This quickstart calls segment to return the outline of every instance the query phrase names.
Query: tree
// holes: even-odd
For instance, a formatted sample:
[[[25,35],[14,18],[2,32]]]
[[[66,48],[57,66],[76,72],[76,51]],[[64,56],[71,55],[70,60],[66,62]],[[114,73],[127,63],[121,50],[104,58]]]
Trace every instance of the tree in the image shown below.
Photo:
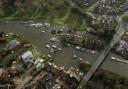
[[[122,89],[122,86],[119,84],[118,84],[114,86],[114,89]]]
[[[14,2],[17,0],[4,0],[3,3],[3,9],[7,16],[8,15],[9,15],[13,13],[16,9],[14,5]]]
[[[88,88],[91,89],[96,89],[95,84],[93,81],[89,81],[87,85]]]
[[[121,19],[125,22],[128,23],[128,14],[127,16],[125,16]]]
[[[105,86],[108,86],[112,88],[116,83],[116,81],[115,77],[110,74],[111,73],[105,72],[103,76],[104,76],[103,83],[104,81]]]
[[[79,67],[82,71],[86,73],[89,69],[90,67],[90,66],[86,61],[82,60],[83,61],[80,61],[78,65],[79,65]]]

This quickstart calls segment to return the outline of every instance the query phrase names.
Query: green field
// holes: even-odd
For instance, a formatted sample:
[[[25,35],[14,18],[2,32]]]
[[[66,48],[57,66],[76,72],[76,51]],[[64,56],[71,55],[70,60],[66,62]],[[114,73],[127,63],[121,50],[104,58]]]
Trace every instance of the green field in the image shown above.
[[[16,20],[14,19],[23,20],[46,20],[50,21],[54,23],[61,24],[66,24],[71,27],[76,28],[80,30],[82,30],[86,29],[87,26],[85,22],[84,24],[83,22],[78,14],[76,14],[71,11],[73,9],[68,5],[66,4],[64,0],[51,0],[53,1],[49,0],[45,1],[46,0],[37,0],[35,3],[34,1],[34,5],[33,5],[31,0],[26,0],[23,2],[20,1],[18,2],[22,5],[20,6],[15,7],[17,8],[13,8],[10,10],[8,6],[10,6],[14,3],[16,2],[11,3],[13,2],[6,1],[7,6],[5,7],[3,6],[4,9],[0,9],[2,10],[0,11],[2,16],[0,16],[1,19],[8,20]],[[35,5],[36,2],[37,5]]]

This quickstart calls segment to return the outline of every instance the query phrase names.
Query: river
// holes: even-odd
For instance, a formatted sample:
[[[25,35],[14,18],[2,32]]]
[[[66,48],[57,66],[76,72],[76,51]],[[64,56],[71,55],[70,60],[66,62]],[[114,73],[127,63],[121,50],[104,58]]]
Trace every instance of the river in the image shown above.
[[[76,70],[78,67],[77,62],[79,61],[78,59],[74,59],[73,56],[74,54],[78,55],[79,58],[83,58],[90,62],[90,64],[93,64],[99,56],[100,54],[101,53],[91,54],[84,51],[77,50],[74,46],[66,47],[65,47],[59,42],[52,42],[51,43],[50,38],[54,37],[49,31],[52,29],[59,29],[63,27],[59,25],[54,25],[49,28],[38,28],[26,27],[25,25],[21,24],[18,22],[0,22],[0,31],[9,32],[20,35],[26,39],[27,39],[34,45],[43,53],[46,54],[50,54],[54,58],[54,62],[58,64],[60,64],[68,68],[71,67],[75,68]],[[101,67],[109,71],[111,71],[120,74],[120,75],[128,77],[128,64],[121,63],[119,62],[112,61],[111,62],[110,57],[113,56],[117,58],[120,58],[120,56],[110,53],[110,54],[105,61]],[[51,45],[56,45],[58,47],[62,48],[62,52],[61,50],[59,53],[50,53],[48,49],[44,46],[48,44]],[[43,30],[46,32],[44,33],[40,32]],[[0,47],[2,47],[5,45],[0,45]]]

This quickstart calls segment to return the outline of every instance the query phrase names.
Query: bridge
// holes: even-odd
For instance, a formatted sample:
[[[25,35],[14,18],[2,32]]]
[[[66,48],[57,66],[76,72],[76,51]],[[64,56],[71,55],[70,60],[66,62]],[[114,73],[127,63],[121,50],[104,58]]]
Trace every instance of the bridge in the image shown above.
[[[114,35],[112,40],[108,45],[103,51],[97,60],[90,69],[87,73],[83,78],[80,83],[77,89],[81,89],[79,88],[84,85],[88,82],[95,72],[103,62],[111,50],[114,46],[120,39],[122,33],[124,33],[124,29],[122,25],[122,21],[121,20],[122,16],[117,18],[118,22],[118,26],[116,27],[116,31],[117,31],[115,35]]]

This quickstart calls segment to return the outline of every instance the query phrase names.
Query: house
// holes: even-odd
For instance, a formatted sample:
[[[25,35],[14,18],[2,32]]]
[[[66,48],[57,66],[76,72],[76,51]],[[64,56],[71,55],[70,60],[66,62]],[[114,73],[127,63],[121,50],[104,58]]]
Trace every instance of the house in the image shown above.
[[[89,28],[89,26],[86,31],[88,33],[96,34],[96,32],[93,28]]]
[[[16,40],[12,40],[7,46],[8,49],[12,49],[16,47],[16,46],[20,44],[21,43]]]
[[[2,38],[5,33],[4,32],[0,32],[0,38]]]
[[[126,42],[122,40],[120,40],[119,45],[120,46],[116,47],[116,51],[118,52],[123,51],[126,47],[127,49],[128,45],[127,42]]]
[[[25,53],[21,56],[22,59],[25,63],[32,59],[33,57],[33,55],[31,51],[29,51]]]
[[[34,65],[35,63],[36,67],[37,70],[44,67],[44,63],[43,65],[44,60],[42,58],[38,58],[37,61],[35,61]]]

